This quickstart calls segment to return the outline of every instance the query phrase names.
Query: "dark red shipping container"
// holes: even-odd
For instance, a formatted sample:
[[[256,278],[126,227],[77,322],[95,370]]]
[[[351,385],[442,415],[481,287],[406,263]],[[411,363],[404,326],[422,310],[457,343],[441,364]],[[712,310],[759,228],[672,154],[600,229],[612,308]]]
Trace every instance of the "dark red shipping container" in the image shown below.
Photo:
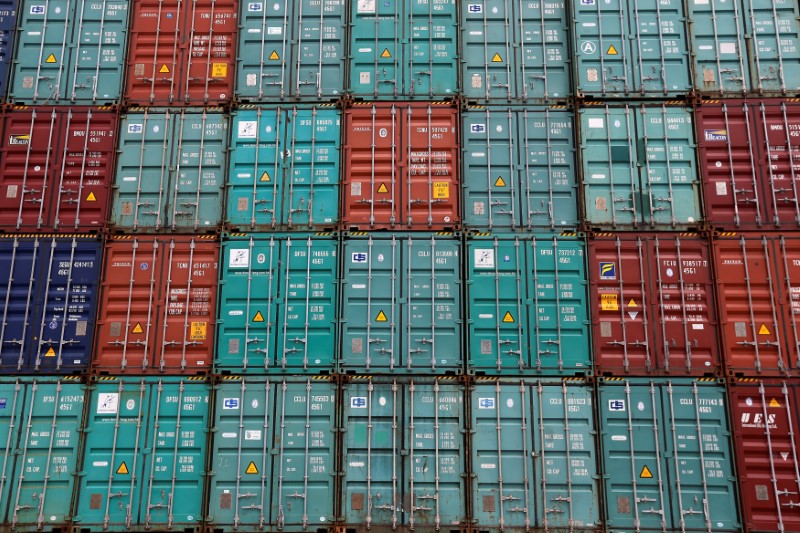
[[[449,104],[413,103],[371,103],[355,105],[345,111],[343,192],[342,219],[343,230],[364,230],[388,229],[401,230],[451,230],[459,228],[461,221],[460,180],[458,170],[459,147],[458,138],[458,110]]]
[[[718,327],[714,300],[711,256],[707,240],[690,233],[639,233],[634,234],[600,234],[588,241],[594,357],[597,374],[611,376],[664,375],[711,376],[721,374]]]
[[[104,226],[108,213],[110,184],[112,180],[117,130],[117,113],[106,108],[66,107],[15,107],[3,117],[3,134],[0,140],[0,227],[13,231],[100,231]]]
[[[235,58],[238,29],[238,1],[193,0],[189,2],[173,0],[141,0],[134,3],[130,35],[125,99],[129,105],[219,105],[231,102],[236,64]]]
[[[731,421],[735,444],[737,476],[742,503],[744,527],[751,532],[800,532],[800,472],[798,468],[800,440],[800,418],[797,411],[800,406],[800,384],[773,379],[760,379],[744,378],[735,380],[729,388]]]
[[[722,103],[704,104],[697,108],[697,119],[700,165],[704,190],[706,218],[713,227],[723,230],[772,230],[800,228],[800,99],[774,100],[733,100]]]
[[[121,237],[110,238],[105,249],[99,314],[97,324],[97,339],[93,369],[99,373],[121,374],[129,373],[198,374],[211,367],[213,355],[219,250],[219,244],[213,236],[147,237]]]
[[[720,236],[713,244],[722,341],[728,373],[737,376],[753,377],[800,374],[800,289],[800,237],[785,237],[779,233]]]

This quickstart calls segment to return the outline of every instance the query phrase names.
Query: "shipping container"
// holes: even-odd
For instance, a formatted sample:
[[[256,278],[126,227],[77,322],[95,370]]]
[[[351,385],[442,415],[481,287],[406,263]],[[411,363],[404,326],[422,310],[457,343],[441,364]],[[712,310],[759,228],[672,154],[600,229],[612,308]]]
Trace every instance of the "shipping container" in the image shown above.
[[[349,40],[349,92],[354,96],[372,99],[421,99],[454,98],[458,92],[458,25],[456,0],[402,0],[394,2],[378,2],[374,0],[352,0]]]
[[[284,0],[270,4],[266,1],[242,2],[236,73],[236,97],[239,102],[312,101],[332,100],[344,95],[346,51],[347,12],[344,0],[303,0],[298,2]]]
[[[800,142],[795,133],[800,127],[800,100],[794,99],[741,100],[732,99],[721,102],[704,103],[696,109],[698,149],[703,186],[706,217],[710,225],[719,230],[800,230]]]
[[[240,378],[228,376],[215,389],[215,407],[206,528],[209,532],[282,530],[287,531],[326,531],[336,520],[335,507],[337,488],[337,423],[338,385],[324,378]]]
[[[714,378],[686,379],[646,379],[602,378],[598,386],[598,401],[603,484],[605,489],[606,524],[607,531],[655,530],[660,531],[704,531],[708,532],[741,531],[734,473],[734,453],[732,449],[725,387]]]
[[[98,304],[98,282],[101,263],[102,244],[98,238],[79,235],[59,235],[5,234],[0,237],[0,281],[0,301],[3,305],[0,327],[0,374],[77,374],[85,371],[89,364],[92,351],[96,311]]]
[[[559,231],[578,228],[577,174],[575,166],[574,113],[559,108],[485,107],[472,107],[462,113],[463,226],[467,229],[482,231]]]
[[[222,224],[223,195],[227,163],[228,117],[221,109],[184,109],[178,110],[147,108],[133,110],[122,116],[110,223],[114,229],[123,232],[148,232],[172,231],[194,233],[214,233]]]
[[[3,117],[3,133],[0,143],[0,224],[4,231],[63,231],[102,232],[108,217],[110,184],[112,180],[117,134],[117,112],[99,108],[73,107],[15,107]]]
[[[599,530],[601,526],[598,471],[593,386],[581,379],[554,381],[531,380],[501,381],[480,378],[470,391],[469,447],[471,460],[473,523],[477,531],[486,532],[510,531],[576,531]]]
[[[341,453],[342,467],[342,513],[347,529],[360,533],[373,529],[386,531],[393,529],[428,531],[462,531],[467,524],[467,455],[464,434],[466,428],[464,387],[455,382],[455,378],[425,378],[416,376],[405,380],[391,379],[355,379],[343,385],[341,427],[343,432]]]
[[[0,378],[0,442],[5,443],[0,484],[0,514],[4,528],[14,531],[66,531],[71,518],[72,498],[77,478],[84,407],[85,388],[74,375],[60,378]]]
[[[305,230],[316,228],[332,229],[338,226],[339,216],[340,149],[341,143],[341,113],[332,103],[306,106],[241,106],[232,115],[232,133],[230,144],[230,167],[226,189],[226,229],[246,231]]]
[[[609,376],[644,376],[669,375],[710,376],[721,375],[722,365],[719,349],[719,330],[714,293],[713,261],[707,240],[695,234],[663,233],[601,234],[590,240],[588,246],[594,362],[597,374]]]
[[[219,2],[212,0],[172,1],[165,3],[161,0],[139,0],[133,3],[128,58],[126,66],[125,102],[130,105],[161,106],[211,106],[228,104],[232,99],[236,66],[236,43],[239,25],[238,16],[238,0]]]
[[[217,323],[218,330],[215,369],[217,373],[251,373],[260,374],[276,372],[327,374],[335,371],[336,355],[338,272],[338,241],[332,234],[271,234],[231,235],[222,243],[222,260]]]
[[[467,371],[479,375],[571,375],[592,373],[590,344],[587,287],[585,264],[585,245],[582,238],[561,236],[493,237],[470,238],[466,244],[466,311],[468,342]]]
[[[392,233],[354,234],[343,240],[341,251],[343,257],[340,311],[340,336],[341,346],[338,371],[349,374],[372,373],[420,373],[451,374],[460,373],[463,367],[462,336],[463,327],[462,304],[461,243],[452,233]]]
[[[689,65],[690,57],[687,38],[686,17],[683,0],[640,0],[628,2],[624,0],[607,0],[603,2],[591,0],[573,0],[574,18],[574,47],[576,59],[576,90],[581,97],[594,98],[685,98],[692,90]]]
[[[0,0],[0,103],[5,102],[9,73],[12,62],[16,29],[16,21],[18,6],[18,0]]]
[[[800,375],[800,239],[790,233],[788,238],[780,234],[752,234],[721,236],[713,241],[717,293],[719,302],[722,341],[728,374],[749,377],[777,375]]]
[[[580,109],[582,180],[585,204],[585,215],[588,226],[619,230],[644,230],[648,229],[673,231],[696,227],[701,223],[701,211],[699,195],[700,181],[697,174],[693,119],[689,108],[665,105],[653,106],[624,104],[618,107],[602,106],[587,107]]]
[[[85,447],[78,485],[72,531],[76,533],[87,533],[99,531],[161,530],[198,531],[203,522],[204,492],[209,431],[210,387],[201,378],[149,377],[102,377],[90,386],[90,399],[87,405]]]
[[[106,105],[120,103],[126,46],[128,35],[129,0],[114,2],[73,2],[69,0],[51,0],[40,2],[30,0],[25,2],[19,15],[15,51],[8,97],[16,104],[39,104]]]
[[[344,145],[344,165],[342,177],[342,227],[346,229],[365,230],[387,229],[398,230],[456,230],[461,223],[459,157],[458,110],[452,106],[433,103],[372,103],[353,106],[345,110]]]
[[[119,236],[110,238],[105,247],[100,299],[103,303],[98,311],[96,343],[93,362],[94,371],[101,374],[198,374],[211,368],[213,357],[218,275],[219,243],[210,236],[161,237],[157,236]]]
[[[462,6],[460,31],[461,95],[470,101],[489,103],[495,102],[518,103],[542,102],[566,99],[572,95],[570,78],[571,60],[568,35],[568,13],[565,0],[545,3],[536,2],[518,3],[493,0],[479,0]]]

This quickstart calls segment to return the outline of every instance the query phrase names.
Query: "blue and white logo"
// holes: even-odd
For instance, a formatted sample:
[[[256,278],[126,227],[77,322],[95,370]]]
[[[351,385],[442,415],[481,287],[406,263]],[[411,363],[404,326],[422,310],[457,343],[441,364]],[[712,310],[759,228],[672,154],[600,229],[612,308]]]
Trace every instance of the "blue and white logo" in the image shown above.
[[[223,403],[223,409],[226,410],[234,410],[239,408],[239,399],[237,398],[224,398]]]
[[[486,132],[486,128],[485,124],[472,124],[470,127],[470,131],[473,133],[484,133]]]
[[[32,5],[30,9],[30,14],[36,15],[40,15],[45,13],[45,6],[41,5]]]
[[[262,10],[262,3],[250,2],[252,3],[248,3],[248,11],[251,12],[261,12]]]
[[[135,134],[142,133],[143,131],[143,125],[141,124],[129,124],[128,127],[128,133]]]
[[[624,412],[626,408],[625,400],[621,400],[617,399],[618,400],[609,400],[608,405],[609,411]]]
[[[480,409],[495,409],[495,399],[490,397],[488,398],[479,398],[478,403],[479,410]]]
[[[353,397],[350,401],[350,407],[354,409],[362,409],[367,407],[367,397]]]
[[[363,252],[356,252],[352,253],[352,262],[355,263],[366,263],[368,258],[367,254]]]
[[[599,271],[600,279],[607,280],[612,280],[616,279],[616,274],[615,263],[611,262],[600,262],[599,267]]]
[[[471,13],[482,13],[483,11],[483,6],[480,4],[469,4],[468,7],[468,11]]]

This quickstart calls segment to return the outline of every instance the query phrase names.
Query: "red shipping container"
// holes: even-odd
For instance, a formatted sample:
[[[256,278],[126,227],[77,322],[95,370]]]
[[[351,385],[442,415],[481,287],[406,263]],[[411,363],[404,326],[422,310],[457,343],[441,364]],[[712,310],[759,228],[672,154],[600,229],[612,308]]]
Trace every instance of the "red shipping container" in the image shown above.
[[[126,102],[133,105],[221,105],[231,101],[235,74],[236,41],[238,33],[238,1],[218,2],[211,0],[194,0],[187,2],[172,0],[141,0],[134,3],[129,43],[126,89]]]
[[[744,525],[747,531],[774,531],[795,532],[800,531],[800,473],[797,466],[800,459],[800,418],[797,413],[800,406],[798,384],[774,379],[768,380],[746,378],[736,380],[729,386],[731,419],[736,455],[737,476],[742,504]]]
[[[194,374],[206,371],[212,366],[218,271],[219,245],[214,236],[138,237],[113,237],[106,245],[93,368],[97,373],[130,374]]]
[[[722,339],[728,374],[740,376],[800,375],[800,334],[798,320],[800,316],[800,238],[787,238],[779,234],[752,234],[739,236],[732,234],[715,239],[713,244]]]
[[[768,100],[728,100],[724,103],[704,104],[697,108],[697,119],[700,165],[704,190],[706,217],[711,225],[720,230],[771,230],[800,228],[800,99]]]
[[[370,230],[383,229],[406,230],[454,230],[460,227],[460,180],[457,165],[459,157],[458,128],[458,111],[452,105],[421,103],[385,103],[356,104],[345,111],[343,192],[342,225],[344,230]]]
[[[598,375],[617,376],[681,375],[694,376],[713,376],[721,373],[718,327],[713,294],[712,264],[708,241],[690,233],[639,233],[634,234],[603,234],[589,240],[588,246],[595,368]]]
[[[12,231],[100,231],[104,226],[108,213],[110,184],[112,180],[117,129],[117,113],[106,108],[66,107],[15,107],[3,117],[3,136],[0,140],[0,228]]]

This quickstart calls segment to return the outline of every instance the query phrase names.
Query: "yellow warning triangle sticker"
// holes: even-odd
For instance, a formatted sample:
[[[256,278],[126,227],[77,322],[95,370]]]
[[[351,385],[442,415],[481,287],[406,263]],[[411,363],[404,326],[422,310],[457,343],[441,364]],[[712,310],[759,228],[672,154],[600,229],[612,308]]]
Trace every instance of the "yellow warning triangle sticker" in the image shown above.
[[[384,312],[381,310],[378,314],[375,320],[378,322],[385,322],[388,320]]]
[[[262,311],[257,311],[253,318],[252,319],[253,322],[264,322],[264,318],[261,312]]]
[[[276,50],[273,50],[271,54],[269,55],[268,59],[271,60],[279,60],[280,58]]]
[[[88,196],[86,197],[86,201],[89,202],[93,202],[97,201],[95,194],[93,192],[89,192]]]
[[[506,184],[502,177],[498,177],[495,183],[493,184],[497,187],[505,187],[506,185]]]
[[[379,187],[377,192],[380,193],[388,193],[388,189],[385,184],[386,183],[381,183]]]
[[[125,462],[123,461],[120,465],[116,472],[116,474],[121,474],[125,475],[130,473],[127,466]]]
[[[510,312],[506,312],[502,320],[505,323],[512,323],[516,321],[514,319]]]
[[[132,333],[143,333],[143,329],[140,323],[138,322],[137,322],[134,327],[132,331]]]
[[[271,181],[271,178],[267,172],[266,171],[261,175],[260,180],[262,182],[267,182]]]
[[[492,62],[503,62],[503,60],[499,53],[495,53],[493,57],[492,58]]]
[[[653,476],[651,472],[647,466],[644,466],[640,474],[640,478],[653,478]]]
[[[45,62],[48,63],[56,63],[57,61],[55,56],[51,53],[46,59]]]
[[[161,68],[159,69],[159,73],[170,73],[170,71],[166,64],[162,64]]]
[[[628,307],[637,307],[639,306],[635,303],[634,299],[631,298],[629,302],[628,303]]]
[[[251,461],[247,467],[245,473],[248,474],[258,474],[258,470],[254,462]]]
[[[380,57],[385,58],[390,58],[392,57],[390,52],[389,52],[388,48],[385,48]]]
[[[762,325],[758,332],[759,335],[769,335],[771,334],[769,330],[765,324],[762,324]]]
[[[54,357],[56,354],[53,348],[51,346],[44,355],[46,356],[44,357]]]
[[[779,402],[774,398],[772,398],[769,403],[769,407],[776,407],[780,408],[781,406]]]
[[[618,55],[618,53],[616,49],[613,45],[610,45],[607,51],[607,55]]]

